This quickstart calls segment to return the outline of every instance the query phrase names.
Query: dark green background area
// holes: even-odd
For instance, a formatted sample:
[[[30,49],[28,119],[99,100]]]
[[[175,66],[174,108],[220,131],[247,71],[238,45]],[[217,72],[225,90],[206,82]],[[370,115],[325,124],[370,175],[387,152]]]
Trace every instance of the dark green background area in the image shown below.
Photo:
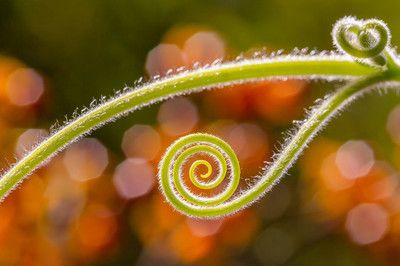
[[[159,43],[164,33],[172,26],[182,24],[196,24],[209,26],[219,32],[233,49],[239,52],[255,47],[266,46],[290,50],[295,47],[307,47],[321,49],[332,49],[330,31],[335,20],[346,15],[353,15],[363,18],[377,17],[387,21],[393,33],[393,43],[397,44],[400,37],[400,21],[398,15],[400,8],[400,1],[323,1],[319,0],[309,1],[244,1],[233,0],[217,1],[123,0],[119,1],[91,0],[50,1],[40,0],[1,0],[0,5],[0,53],[17,57],[46,75],[50,79],[55,98],[52,112],[46,115],[46,121],[63,120],[64,114],[71,114],[76,107],[87,105],[93,98],[97,98],[101,95],[112,95],[114,91],[131,84],[144,73],[144,64],[147,52]],[[97,132],[114,149],[119,146],[116,134],[120,135],[122,131],[134,121],[154,120],[154,116],[144,111],[142,115],[134,115]]]
[[[208,26],[219,32],[235,52],[245,51],[253,47],[266,46],[290,51],[294,47],[308,47],[323,50],[332,49],[330,32],[334,22],[343,16],[352,15],[362,18],[379,18],[387,22],[392,32],[394,47],[400,43],[400,1],[324,0],[222,0],[183,1],[163,0],[70,0],[66,1],[44,0],[0,0],[0,54],[16,57],[42,73],[48,78],[52,92],[52,107],[45,113],[41,114],[39,125],[49,127],[56,119],[63,120],[65,114],[71,114],[75,108],[88,105],[93,98],[98,98],[102,95],[112,95],[115,90],[133,84],[135,80],[144,75],[144,65],[147,52],[157,45],[165,33],[174,25],[196,24]],[[393,147],[385,128],[386,119],[389,112],[400,100],[400,96],[391,93],[378,97],[376,92],[361,99],[324,131],[323,135],[343,140],[361,138],[373,143],[379,157],[390,160]],[[308,244],[287,265],[367,265],[366,253],[355,248],[345,239],[335,237]],[[156,106],[135,113],[95,132],[95,136],[100,138],[115,154],[120,154],[120,143],[123,132],[134,123],[155,123]],[[318,82],[312,97],[317,97],[334,86]]]

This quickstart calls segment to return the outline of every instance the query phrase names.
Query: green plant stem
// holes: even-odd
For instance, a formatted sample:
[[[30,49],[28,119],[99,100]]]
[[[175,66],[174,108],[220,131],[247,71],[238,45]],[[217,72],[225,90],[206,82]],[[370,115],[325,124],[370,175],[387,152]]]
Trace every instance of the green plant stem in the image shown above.
[[[384,72],[361,79],[338,90],[329,97],[323,101],[320,105],[313,109],[310,115],[286,144],[283,149],[262,175],[259,180],[243,193],[238,195],[230,201],[219,204],[208,206],[204,204],[196,204],[186,199],[185,194],[182,194],[178,197],[168,185],[170,181],[168,163],[166,167],[160,162],[161,169],[160,176],[165,195],[170,203],[177,209],[187,215],[198,217],[214,218],[229,214],[244,208],[255,201],[271,189],[295,161],[299,155],[316,134],[338,110],[342,108],[348,103],[353,100],[366,89],[376,84],[391,78],[388,72]],[[169,150],[163,160],[170,160],[171,155]],[[178,183],[177,178],[175,178],[175,187]],[[236,175],[231,178],[241,178]],[[173,174],[176,175],[175,168]],[[178,164],[174,162],[173,165]]]
[[[200,88],[229,84],[245,80],[278,77],[312,77],[345,79],[366,76],[381,72],[382,69],[359,64],[351,61],[346,57],[337,56],[333,57],[313,56],[286,56],[268,60],[247,60],[240,62],[223,64],[203,69],[178,74],[172,77],[150,83],[115,98],[91,110],[69,123],[47,139],[38,145],[29,153],[6,172],[0,180],[0,199],[4,198],[14,187],[37,168],[73,141],[107,122],[128,112],[164,99],[177,95],[190,93]]]
[[[239,209],[254,201],[272,188],[287,171],[312,139],[326,124],[332,116],[364,92],[367,88],[371,88],[380,83],[391,79],[391,75],[387,73],[381,73],[379,74],[370,76],[357,81],[338,90],[325,100],[318,106],[312,110],[311,114],[305,121],[290,140],[284,147],[277,158],[266,170],[259,182],[247,192],[229,204],[233,210]]]

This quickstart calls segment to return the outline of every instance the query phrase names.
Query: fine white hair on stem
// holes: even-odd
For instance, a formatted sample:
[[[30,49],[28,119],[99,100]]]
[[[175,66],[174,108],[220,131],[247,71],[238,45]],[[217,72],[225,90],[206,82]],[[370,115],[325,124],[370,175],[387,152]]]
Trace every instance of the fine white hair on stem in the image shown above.
[[[74,111],[71,118],[66,117],[62,126],[53,126],[49,137],[38,144],[19,161],[10,167],[0,179],[0,200],[5,198],[25,178],[67,146],[101,126],[120,117],[149,105],[177,96],[247,82],[274,79],[285,80],[291,78],[310,80],[333,80],[350,81],[350,83],[321,100],[308,114],[305,120],[296,124],[295,129],[289,133],[278,153],[273,156],[271,163],[267,163],[263,173],[258,177],[251,180],[257,181],[247,190],[237,191],[237,183],[240,177],[240,168],[235,155],[230,147],[224,141],[211,135],[199,133],[183,137],[172,145],[160,162],[160,185],[168,201],[178,210],[190,216],[210,218],[223,216],[239,211],[256,201],[274,186],[288,170],[318,131],[319,132],[334,115],[339,113],[343,108],[369,88],[384,83],[400,80],[400,69],[396,53],[390,46],[390,33],[385,23],[375,19],[363,20],[347,17],[338,21],[332,33],[335,45],[340,52],[321,52],[305,49],[295,49],[285,56],[281,50],[267,56],[262,52],[255,53],[249,60],[242,56],[231,62],[222,63],[218,60],[211,64],[203,66],[197,65],[191,70],[185,68],[169,71],[165,77],[156,74],[147,82],[139,81],[135,83],[135,88],[126,87],[115,92],[114,96],[108,99],[102,95],[99,100],[93,99],[87,107]],[[204,149],[210,154],[210,158],[219,165],[218,178],[224,173],[230,172],[230,180],[221,195],[208,198],[192,194],[182,182],[182,171],[177,167],[188,162],[186,155],[192,155],[192,152],[202,152],[200,148]],[[193,183],[202,188],[211,186],[210,183],[199,180],[195,171],[198,165],[204,165],[210,173],[209,163],[203,160],[194,162],[195,166],[189,174]],[[181,151],[177,148],[184,148],[191,152]]]
[[[255,182],[246,190],[235,194],[231,193],[229,197],[225,198],[217,204],[208,204],[209,200],[195,197],[191,198],[185,197],[187,193],[182,193],[182,188],[176,189],[177,183],[179,181],[177,171],[181,165],[175,158],[180,156],[181,149],[189,145],[199,145],[195,152],[202,152],[201,146],[202,142],[216,140],[216,137],[204,134],[195,134],[183,137],[171,145],[168,149],[160,162],[159,169],[160,187],[168,202],[179,211],[192,217],[215,218],[231,214],[249,206],[259,200],[262,196],[273,188],[287,172],[310,142],[327,124],[334,117],[353,101],[365,93],[378,86],[385,79],[385,75],[377,75],[351,83],[335,91],[308,112],[308,116],[301,124],[297,125],[294,130],[290,131],[289,136],[274,155],[271,162],[267,163],[261,174],[253,179]],[[240,171],[233,170],[234,175],[229,178],[240,178]],[[382,86],[388,86],[383,83]]]

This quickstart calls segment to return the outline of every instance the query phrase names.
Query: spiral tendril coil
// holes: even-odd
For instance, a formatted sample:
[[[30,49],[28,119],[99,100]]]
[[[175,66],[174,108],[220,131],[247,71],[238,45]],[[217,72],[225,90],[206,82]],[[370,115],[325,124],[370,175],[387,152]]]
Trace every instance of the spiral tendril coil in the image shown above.
[[[218,205],[227,201],[233,196],[239,184],[240,176],[240,166],[237,158],[231,147],[224,141],[212,135],[201,133],[197,133],[181,137],[169,147],[159,165],[159,174],[161,189],[169,202],[178,210],[187,214],[193,213],[197,213],[201,208],[203,213],[208,208],[211,212],[214,205]],[[189,178],[192,185],[199,189],[209,190],[218,187],[223,182],[225,178],[229,178],[227,184],[219,194],[208,197],[203,195],[196,195],[188,188],[183,179],[183,169],[190,159],[199,154],[203,154],[207,155],[214,160],[217,166],[218,170],[216,177],[209,181],[213,171],[211,163],[203,159],[197,159],[190,165],[189,172]],[[202,165],[207,169],[205,173],[198,173],[197,169]]]
[[[371,83],[379,81],[383,76],[373,76],[369,79],[362,79],[339,90],[323,100],[321,104],[316,106],[302,125],[293,134],[282,149],[266,167],[263,174],[253,186],[247,190],[236,194],[240,179],[240,168],[238,160],[231,147],[224,141],[214,136],[208,134],[198,133],[185,136],[179,139],[168,148],[159,165],[159,178],[161,190],[169,203],[179,211],[190,216],[211,218],[230,214],[248,206],[255,201],[274,186],[293,163],[306,145],[335,112],[347,103],[347,98],[358,94],[358,90],[368,87]],[[359,63],[372,65],[388,73],[394,69],[400,73],[400,68],[394,52],[390,47],[390,33],[385,23],[377,19],[359,20],[352,17],[345,17],[336,23],[332,32],[334,43],[338,50],[349,55]],[[194,158],[198,154],[207,154],[217,165],[217,173],[215,178],[210,178],[213,173],[213,165],[207,160]],[[214,192],[213,188],[217,190],[217,194],[208,193],[198,195],[193,191],[204,190]],[[188,185],[189,181],[196,190],[190,189]],[[189,178],[184,179],[187,170]]]
[[[372,59],[373,63],[380,65],[386,64],[385,63],[383,52],[389,47],[391,36],[389,29],[385,23],[376,19],[362,20],[358,20],[352,17],[345,17],[345,18],[338,20],[333,28],[332,35],[334,43],[338,50],[351,56],[359,60]]]

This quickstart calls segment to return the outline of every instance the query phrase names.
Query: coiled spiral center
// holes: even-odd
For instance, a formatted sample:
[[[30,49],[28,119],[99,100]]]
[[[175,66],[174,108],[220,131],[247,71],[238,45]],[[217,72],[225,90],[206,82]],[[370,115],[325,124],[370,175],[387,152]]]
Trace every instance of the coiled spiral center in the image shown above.
[[[216,206],[229,200],[233,195],[237,189],[240,179],[240,166],[237,158],[231,147],[224,141],[212,135],[201,133],[197,133],[182,137],[175,142],[169,147],[159,165],[159,174],[161,189],[169,202],[178,210],[188,214]],[[185,182],[184,177],[185,166],[190,163],[188,173],[191,184],[198,189],[209,190],[222,186],[224,187],[216,195],[208,196],[194,193]],[[208,160],[202,159],[195,159],[198,154],[211,158],[218,168],[215,178],[211,179],[213,172],[212,164]],[[200,166],[204,170],[199,173]],[[228,181],[223,183],[224,180]]]

